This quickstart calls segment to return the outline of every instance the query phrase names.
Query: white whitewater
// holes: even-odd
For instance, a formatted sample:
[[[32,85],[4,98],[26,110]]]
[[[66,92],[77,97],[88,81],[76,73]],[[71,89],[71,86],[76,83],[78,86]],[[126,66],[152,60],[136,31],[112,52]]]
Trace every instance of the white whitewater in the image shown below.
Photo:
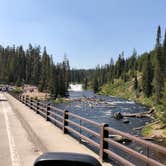
[[[113,104],[135,104],[135,102],[133,101],[127,101],[123,100],[125,101],[116,101],[110,102]]]
[[[69,91],[83,91],[83,89],[82,84],[70,84],[69,87]]]

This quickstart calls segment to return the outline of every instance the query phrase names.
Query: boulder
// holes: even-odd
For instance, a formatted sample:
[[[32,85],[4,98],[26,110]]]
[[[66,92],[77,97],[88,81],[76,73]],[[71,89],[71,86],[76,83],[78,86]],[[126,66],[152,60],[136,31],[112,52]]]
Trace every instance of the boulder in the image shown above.
[[[109,135],[109,139],[110,138],[117,142],[124,143],[124,142],[127,143],[125,142],[130,142],[132,141],[120,135]]]
[[[115,114],[114,112],[114,118],[118,120],[123,118],[123,116],[120,112],[116,112]]]
[[[129,121],[126,117],[123,121],[123,123],[129,123]]]

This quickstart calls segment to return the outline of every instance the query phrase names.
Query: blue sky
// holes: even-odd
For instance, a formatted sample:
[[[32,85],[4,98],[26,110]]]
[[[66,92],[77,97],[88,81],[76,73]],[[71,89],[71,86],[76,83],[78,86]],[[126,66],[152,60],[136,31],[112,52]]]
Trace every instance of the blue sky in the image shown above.
[[[55,62],[61,61],[66,53],[72,67],[77,68],[90,68],[94,67],[98,64],[104,64],[109,62],[111,57],[115,60],[123,50],[126,57],[132,54],[134,48],[137,50],[138,54],[148,51],[154,48],[156,35],[157,26],[161,24],[162,33],[166,27],[166,0],[0,0],[0,44],[4,46],[11,45],[22,45],[26,48],[30,42],[33,45],[41,45],[42,49],[46,45],[48,53],[53,55]]]

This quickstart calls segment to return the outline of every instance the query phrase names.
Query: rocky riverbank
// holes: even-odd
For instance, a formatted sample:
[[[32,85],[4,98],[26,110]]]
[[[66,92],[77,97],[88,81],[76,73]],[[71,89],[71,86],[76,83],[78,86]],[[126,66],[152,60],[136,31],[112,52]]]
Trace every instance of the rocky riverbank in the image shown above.
[[[154,99],[153,97],[149,98],[144,97],[144,95],[133,90],[132,83],[128,82],[124,83],[124,82],[116,82],[113,84],[107,84],[102,87],[99,93],[101,94],[110,95],[132,100],[138,103],[140,103],[147,106],[152,109],[153,108],[154,110],[152,114],[150,115],[153,119],[153,123],[150,125],[149,123],[148,125],[141,128],[142,130],[142,132],[141,132],[143,136],[155,139],[158,142],[162,142],[163,145],[166,145],[166,108],[164,100],[163,102],[162,100],[160,104],[155,104]],[[139,114],[134,114],[137,115]]]

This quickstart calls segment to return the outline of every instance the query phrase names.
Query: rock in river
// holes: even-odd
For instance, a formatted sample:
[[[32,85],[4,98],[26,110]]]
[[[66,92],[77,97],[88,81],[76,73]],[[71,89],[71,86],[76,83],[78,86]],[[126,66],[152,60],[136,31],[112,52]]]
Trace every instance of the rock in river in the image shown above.
[[[109,135],[109,138],[113,139],[114,141],[121,142],[121,143],[124,142],[130,142],[132,141],[120,135]]]
[[[129,121],[126,117],[123,121],[123,123],[129,123]]]
[[[116,112],[115,114],[114,112],[114,118],[118,120],[123,118],[123,116],[120,112]]]

